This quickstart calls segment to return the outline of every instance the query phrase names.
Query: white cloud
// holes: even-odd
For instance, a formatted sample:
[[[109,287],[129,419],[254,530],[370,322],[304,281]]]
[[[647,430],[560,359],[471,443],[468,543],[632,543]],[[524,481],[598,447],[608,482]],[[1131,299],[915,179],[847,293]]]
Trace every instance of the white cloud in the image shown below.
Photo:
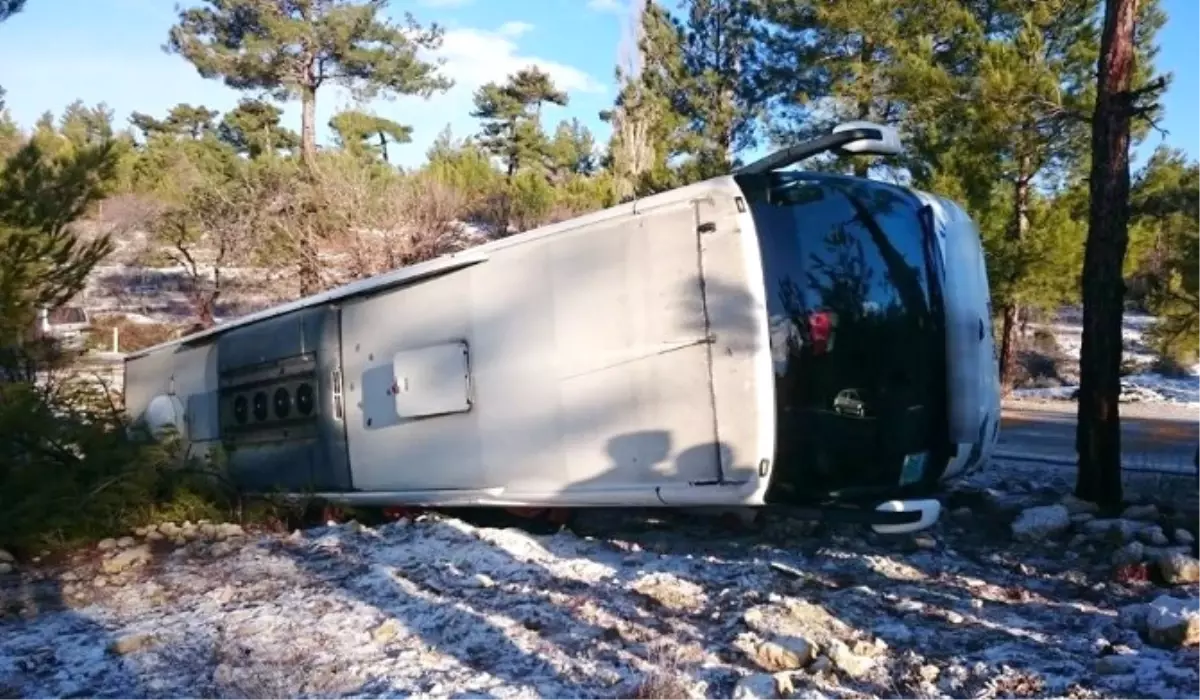
[[[504,80],[507,76],[531,65],[538,67],[550,75],[556,86],[569,92],[581,92],[600,93],[605,91],[605,85],[583,71],[570,65],[520,52],[513,38],[533,27],[522,22],[508,22],[495,31],[466,28],[447,30],[438,55],[446,60],[442,71],[457,82],[453,92],[464,89],[470,91],[487,82]]]
[[[547,105],[542,118],[549,124],[571,112],[577,102],[599,99],[607,92],[607,85],[576,67],[519,50],[517,38],[534,28],[529,23],[510,21],[495,29],[461,28],[447,29],[436,55],[444,60],[440,71],[456,83],[450,90],[426,100],[416,97],[403,97],[390,101],[379,101],[371,106],[378,114],[412,126],[414,142],[390,150],[398,162],[410,166],[423,160],[425,151],[440,130],[448,124],[457,138],[478,132],[479,122],[470,116],[474,91],[487,82],[503,82],[509,75],[532,65],[546,72],[558,88],[567,92],[573,103],[566,109]]]
[[[587,5],[588,9],[598,12],[605,12],[619,14],[624,13],[629,7],[626,1],[622,0],[588,0]]]
[[[509,21],[501,25],[498,29],[496,33],[502,36],[516,38],[530,31],[534,28],[532,24],[520,21]]]

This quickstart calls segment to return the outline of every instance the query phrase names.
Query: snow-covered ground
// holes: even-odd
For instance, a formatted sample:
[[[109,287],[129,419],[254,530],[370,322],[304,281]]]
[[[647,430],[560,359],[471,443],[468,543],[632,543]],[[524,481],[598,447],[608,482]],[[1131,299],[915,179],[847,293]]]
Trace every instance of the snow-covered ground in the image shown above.
[[[1200,408],[1200,363],[1190,368],[1189,376],[1169,377],[1152,371],[1139,371],[1122,377],[1122,402],[1164,403],[1180,404]],[[1030,324],[1031,329],[1047,330],[1054,335],[1061,359],[1078,364],[1082,342],[1082,320],[1078,310],[1062,310],[1052,323]],[[1154,322],[1154,317],[1136,313],[1125,313],[1122,333],[1125,362],[1147,367],[1156,360],[1156,355],[1144,341],[1144,334]],[[1071,400],[1078,387],[1075,383],[1058,386],[1014,389],[1012,398],[1019,400]]]
[[[1061,530],[1030,543],[1015,542],[1008,526],[1025,506],[1058,499],[1057,485],[1029,480],[1036,472],[993,472],[947,499],[953,510],[932,530],[916,536],[880,536],[858,526],[814,526],[776,514],[742,531],[710,519],[663,514],[658,522],[638,513],[596,515],[584,526],[540,537],[518,529],[478,527],[448,516],[426,515],[369,529],[352,523],[283,534],[177,533],[155,542],[110,542],[111,552],[87,551],[62,564],[0,577],[0,695],[11,697],[531,697],[1195,697],[1200,691],[1197,646],[1149,642],[1125,606],[1167,598],[1196,601],[1196,584],[1169,586],[1113,579],[1113,545]],[[1129,525],[1129,537],[1173,533],[1172,519]]]

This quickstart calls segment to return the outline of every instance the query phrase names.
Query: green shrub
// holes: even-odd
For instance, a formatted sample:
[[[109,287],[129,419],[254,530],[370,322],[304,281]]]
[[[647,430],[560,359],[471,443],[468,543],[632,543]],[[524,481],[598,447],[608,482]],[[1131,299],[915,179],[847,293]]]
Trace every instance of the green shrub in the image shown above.
[[[130,424],[97,387],[64,382],[41,386],[26,382],[0,382],[0,449],[0,546],[22,550],[69,547],[90,540],[123,534],[136,527],[157,521],[207,518],[216,520],[229,517],[231,498],[206,474],[211,470],[200,460],[187,458],[177,437],[168,434],[154,440],[142,427]]]

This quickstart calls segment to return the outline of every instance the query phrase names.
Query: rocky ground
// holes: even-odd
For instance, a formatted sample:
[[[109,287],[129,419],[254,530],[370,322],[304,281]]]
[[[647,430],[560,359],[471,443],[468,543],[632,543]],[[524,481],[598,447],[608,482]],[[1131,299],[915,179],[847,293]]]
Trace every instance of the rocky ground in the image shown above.
[[[350,522],[288,534],[246,533],[236,525],[186,524],[133,533],[56,562],[0,562],[0,696],[117,697],[435,696],[440,697],[1196,697],[1200,692],[1200,609],[1197,602],[1196,515],[1140,504],[1115,517],[1099,517],[1091,505],[1063,497],[1062,486],[1016,468],[993,469],[946,495],[947,514],[935,528],[917,535],[883,536],[855,526],[817,526],[774,512],[741,529],[712,518],[659,513],[598,513],[551,536],[475,524],[431,513],[372,528]]]

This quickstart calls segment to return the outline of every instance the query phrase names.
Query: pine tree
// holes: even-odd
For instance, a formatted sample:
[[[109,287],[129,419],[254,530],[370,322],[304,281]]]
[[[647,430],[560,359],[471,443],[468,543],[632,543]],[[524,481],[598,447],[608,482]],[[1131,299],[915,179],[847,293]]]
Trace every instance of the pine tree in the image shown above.
[[[399,144],[411,142],[412,128],[382,117],[355,110],[349,110],[338,113],[330,120],[329,125],[335,133],[338,145],[356,156],[381,157],[386,163],[388,159],[388,143]]]
[[[60,131],[76,148],[111,141],[114,137],[113,126],[113,111],[102,102],[93,108],[86,107],[81,100],[76,100],[66,107],[60,119]]]
[[[394,24],[382,17],[389,0],[310,0],[304,3],[287,0],[205,0],[200,7],[180,10],[178,24],[171,29],[167,50],[180,54],[192,62],[204,78],[220,78],[234,89],[264,89],[281,99],[300,97],[302,105],[301,156],[311,166],[316,152],[316,101],[319,88],[331,83],[347,86],[363,99],[383,93],[426,96],[448,89],[453,83],[437,73],[438,65],[419,58],[418,52],[439,48],[443,31],[435,24],[424,30],[408,13],[404,25]]]
[[[429,95],[449,88],[453,82],[438,74],[438,63],[422,60],[418,52],[439,48],[443,31],[435,24],[423,29],[409,13],[403,26],[392,23],[382,17],[389,0],[205,0],[200,7],[180,10],[178,24],[171,29],[166,50],[184,55],[205,78],[220,78],[233,89],[264,89],[277,99],[299,98],[302,105],[300,156],[311,178],[315,180],[316,148],[316,102],[319,89],[328,84],[342,85],[364,100],[382,94]],[[300,205],[310,220],[294,251],[299,262],[299,289],[301,296],[317,292],[321,285],[317,240],[326,234],[321,223],[319,195]]]
[[[1155,108],[1142,103],[1148,97],[1153,100],[1165,86],[1165,78],[1138,85],[1139,78],[1148,75],[1147,70],[1138,71],[1139,11],[1137,0],[1105,0],[1104,22],[1097,68],[1097,90],[1091,126],[1090,208],[1083,274],[1083,325],[1076,447],[1080,462],[1075,495],[1113,509],[1120,506],[1122,498],[1120,421],[1119,416],[1120,368],[1123,354],[1122,321],[1125,292],[1123,269],[1127,247],[1130,212],[1130,180],[1129,157],[1134,117],[1152,112]],[[1152,41],[1153,35],[1141,32],[1140,39]]]
[[[1131,259],[1135,229],[1141,242],[1137,263],[1145,278],[1146,287],[1145,304],[1157,319],[1147,338],[1164,357],[1181,364],[1195,363],[1200,344],[1200,263],[1197,258],[1200,252],[1200,205],[1195,194],[1200,188],[1200,165],[1179,150],[1159,147],[1133,183],[1131,199]]]
[[[0,163],[4,162],[19,149],[24,139],[23,135],[19,126],[6,108],[0,107]]]
[[[592,175],[596,167],[594,151],[596,143],[590,131],[576,118],[559,123],[547,147],[549,172],[553,181],[557,183],[564,182],[570,175]]]
[[[686,0],[681,3],[683,22],[654,0],[646,0],[638,12],[632,40],[626,39],[626,47],[636,42],[636,54],[624,47],[625,65],[618,67],[617,78],[621,88],[613,108],[600,115],[614,127],[606,161],[616,177],[618,191],[623,199],[635,193],[646,194],[729,172],[737,161],[737,153],[755,144],[761,103],[750,77],[759,69],[756,4],[750,0]]]
[[[953,78],[977,65],[964,53],[978,45],[978,31],[965,2],[931,2],[927,0],[796,0],[792,2],[763,2],[757,31],[759,60],[752,77],[757,102],[773,113],[766,133],[773,142],[784,147],[825,134],[840,122],[866,120],[897,126],[908,139],[918,134],[941,115],[940,107],[956,107],[943,93],[952,89]],[[868,162],[859,158],[852,163],[856,175],[867,176]]]
[[[22,10],[26,0],[0,0],[0,22],[3,22]]]
[[[683,3],[687,19],[683,25],[682,73],[675,76],[674,100],[687,120],[695,139],[691,149],[694,160],[689,179],[703,179],[729,173],[738,152],[755,144],[758,112],[758,96],[752,88],[750,78],[758,63],[754,24],[757,17],[751,0],[687,0]]]
[[[131,113],[129,120],[134,127],[141,131],[145,140],[160,134],[169,136],[198,140],[213,133],[215,129],[214,121],[220,112],[201,106],[197,106],[186,103],[180,103],[171,108],[165,118],[161,120],[137,111]]]
[[[568,96],[554,86],[550,76],[535,66],[529,66],[510,76],[504,84],[490,83],[481,86],[474,95],[474,109],[470,115],[482,121],[480,142],[483,147],[503,160],[507,177],[511,181],[522,167],[541,167],[547,155],[547,142],[540,123],[541,105],[548,103],[564,106],[568,104]]]
[[[242,99],[235,109],[225,114],[218,128],[218,137],[239,152],[253,159],[266,154],[274,154],[281,150],[288,151],[298,148],[299,138],[295,132],[282,126],[281,119],[282,110],[266,101],[254,99]]]
[[[13,137],[13,127],[17,127],[12,121],[12,115],[8,114],[8,110],[5,106],[4,99],[5,93],[4,86],[0,85],[0,158],[6,158],[14,148]],[[25,4],[25,0],[0,0],[0,23],[21,11]]]
[[[1036,302],[1031,293],[1040,280],[1033,267],[1045,261],[1044,251],[1028,239],[1046,235],[1046,231],[1031,231],[1031,216],[1037,184],[1053,186],[1080,164],[1080,155],[1086,152],[1087,123],[1081,118],[1093,97],[1089,79],[1098,47],[1093,3],[1076,0],[1048,0],[1019,7],[1019,13],[993,20],[997,26],[984,34],[978,78],[971,96],[972,146],[998,155],[992,177],[1008,189],[1012,201],[1002,239],[990,241],[993,302],[1002,319],[999,360],[1002,386],[1009,390],[1014,380],[1022,305]],[[1060,268],[1054,276],[1069,275],[1068,268]]]
[[[623,64],[617,67],[617,82],[621,86],[613,108],[599,115],[613,127],[605,164],[616,178],[617,193],[620,199],[662,191],[680,184],[680,178],[671,165],[681,156],[693,150],[694,139],[678,87],[687,80],[683,53],[685,38],[681,27],[662,6],[652,0],[647,0],[638,7],[630,34],[621,47]]]
[[[82,289],[90,272],[111,250],[111,240],[103,235],[82,243],[71,230],[70,224],[83,214],[94,201],[105,195],[112,180],[115,161],[111,142],[46,153],[36,140],[31,140],[5,162],[0,172],[0,347],[8,350],[22,342],[38,308],[53,308],[67,302]]]

